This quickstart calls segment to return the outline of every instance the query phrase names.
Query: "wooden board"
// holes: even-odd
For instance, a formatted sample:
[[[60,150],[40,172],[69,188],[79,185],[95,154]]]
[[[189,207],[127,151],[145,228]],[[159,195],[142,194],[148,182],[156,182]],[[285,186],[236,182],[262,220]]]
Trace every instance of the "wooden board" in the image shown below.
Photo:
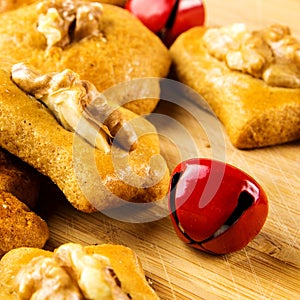
[[[223,156],[226,161],[246,171],[258,180],[268,194],[270,207],[267,221],[260,234],[245,248],[238,252],[223,256],[212,256],[186,246],[176,237],[168,216],[150,223],[128,223],[115,220],[101,213],[87,214],[76,211],[53,185],[46,181],[43,187],[39,210],[41,215],[48,223],[52,235],[45,248],[51,249],[70,241],[84,244],[107,243],[117,243],[131,247],[139,256],[147,276],[151,281],[160,298],[165,300],[208,299],[300,299],[300,172],[300,142],[293,143],[267,148],[249,151],[237,150],[229,143],[223,131],[223,135],[226,148],[222,147],[222,140],[212,146],[197,121],[181,109],[166,101],[160,103],[156,112],[182,123],[197,147],[197,156],[210,157],[216,154]],[[235,22],[245,22],[254,28],[264,26],[274,22],[288,24],[300,38],[300,0],[294,0],[246,0],[207,0],[207,25],[223,25]],[[179,132],[175,143],[167,137],[174,133],[172,125],[165,125],[164,133],[161,137],[162,151],[171,169],[183,158],[195,156],[186,143],[187,136]],[[181,151],[177,148],[179,142]]]

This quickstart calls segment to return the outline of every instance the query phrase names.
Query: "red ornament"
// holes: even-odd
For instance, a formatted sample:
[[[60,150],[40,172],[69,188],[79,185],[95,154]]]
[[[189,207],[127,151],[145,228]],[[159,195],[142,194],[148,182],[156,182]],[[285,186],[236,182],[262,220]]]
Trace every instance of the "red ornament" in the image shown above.
[[[205,9],[202,0],[136,0],[129,0],[126,4],[125,8],[129,10],[133,14],[140,19],[142,23],[152,31],[160,36],[164,43],[169,47],[179,35],[185,31],[195,26],[200,26],[204,25],[205,19]]]
[[[267,197],[261,186],[249,175],[235,167],[220,161],[205,159],[190,159],[179,164],[175,169],[172,174],[169,190],[169,206],[171,219],[178,237],[190,246],[208,252],[216,254],[223,254],[239,250],[246,246],[260,231],[264,224],[268,213],[268,204]]]

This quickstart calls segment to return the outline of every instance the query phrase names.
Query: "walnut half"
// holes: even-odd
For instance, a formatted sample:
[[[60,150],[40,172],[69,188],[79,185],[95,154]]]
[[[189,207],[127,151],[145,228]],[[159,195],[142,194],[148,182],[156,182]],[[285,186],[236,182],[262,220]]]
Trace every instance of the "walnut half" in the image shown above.
[[[243,24],[234,24],[228,27],[212,28],[207,30],[203,38],[204,44],[210,55],[226,63],[227,67],[230,69],[239,71],[260,79],[264,80],[268,85],[273,86],[291,88],[300,88],[300,43],[296,38],[292,36],[288,27],[278,24],[274,24],[266,28],[259,31],[251,31]]]
[[[103,11],[103,6],[97,2],[89,2],[78,0],[69,0],[65,1],[59,0],[47,0],[38,4],[38,9],[41,13],[38,20],[37,30],[43,34],[46,37],[48,49],[54,46],[60,47],[64,47],[72,42],[75,42],[87,37],[100,34],[101,24],[101,18]]]
[[[15,279],[15,287],[20,300],[36,299],[43,300],[49,299],[80,300],[90,299],[97,300],[129,300],[128,296],[123,292],[119,283],[112,271],[108,257],[97,254],[87,254],[81,245],[72,243],[68,243],[61,246],[55,250],[52,257],[40,256],[34,258],[20,270]]]
[[[11,71],[12,80],[24,91],[44,103],[54,115],[58,121],[65,129],[73,132],[75,131],[92,145],[107,154],[110,150],[110,143],[121,127],[123,129],[121,137],[117,141],[124,149],[134,149],[136,144],[136,134],[128,124],[126,124],[121,112],[108,103],[103,95],[97,91],[94,85],[87,81],[81,80],[78,74],[68,69],[60,73],[56,72],[42,75],[22,63],[14,64]]]

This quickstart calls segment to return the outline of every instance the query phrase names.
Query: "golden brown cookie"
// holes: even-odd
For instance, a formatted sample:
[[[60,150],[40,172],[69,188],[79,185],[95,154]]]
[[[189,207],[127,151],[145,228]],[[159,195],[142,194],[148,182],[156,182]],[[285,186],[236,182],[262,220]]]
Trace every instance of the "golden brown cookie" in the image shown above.
[[[0,249],[0,256],[1,256],[12,249],[24,246],[42,248],[46,242],[49,236],[48,227],[44,220],[43,220],[33,212],[31,212],[27,206],[11,194],[6,192],[0,191],[0,233],[1,238]]]
[[[79,74],[81,78],[92,82],[100,92],[121,83],[128,82],[136,78],[153,77],[158,78],[167,76],[171,62],[168,50],[157,36],[149,30],[134,16],[126,10],[117,6],[106,4],[101,5],[94,2],[72,0],[68,3],[61,0],[54,0],[51,5],[50,0],[32,4],[16,10],[7,12],[0,15],[0,52],[2,57],[14,63],[19,62],[24,62],[36,68],[44,73],[55,71],[61,71],[68,68]],[[132,96],[133,92],[126,88],[116,101],[123,104],[131,110],[139,114],[144,114],[153,111],[157,104],[160,95],[159,80],[150,85],[145,81],[135,88],[143,92],[139,100]],[[90,10],[89,14],[81,13],[86,10]],[[69,16],[65,19],[63,15]]]
[[[0,262],[0,297],[8,300],[15,299],[26,294],[29,298],[35,291],[36,295],[49,293],[49,297],[68,295],[73,295],[77,299],[118,299],[129,300],[127,299],[140,300],[145,299],[149,300],[160,299],[149,285],[147,281],[139,259],[131,249],[121,245],[114,245],[106,244],[94,246],[88,246],[82,247],[81,245],[69,243],[61,246],[52,252],[33,248],[24,248],[15,249],[6,254]],[[34,269],[36,277],[34,278],[30,277]],[[49,290],[49,282],[52,281],[51,288]]]
[[[0,149],[0,191],[8,192],[12,194],[21,201],[31,208],[33,208],[37,201],[38,200],[40,183],[40,174],[34,169],[20,160],[3,149]]]
[[[3,12],[11,10],[16,9],[22,6],[31,4],[41,0],[2,0],[0,3],[0,13]],[[106,3],[123,7],[127,1],[128,0],[103,0],[99,1],[95,0],[89,0],[92,2],[97,2]]]
[[[82,211],[89,212],[122,205],[127,202],[147,203],[162,199],[167,193],[169,177],[169,172],[163,160],[159,158],[159,138],[153,125],[141,117],[122,107],[115,111],[123,117],[124,128],[133,128],[128,135],[129,141],[133,138],[136,143],[132,149],[128,149],[109,143],[113,137],[107,126],[100,130],[103,135],[99,135],[100,139],[105,147],[96,148],[83,137],[63,127],[48,108],[34,97],[30,96],[20,89],[11,79],[12,73],[0,69],[0,145],[35,168],[41,173],[49,177],[62,191],[73,206]],[[68,92],[66,87],[61,89],[74,96],[75,87]],[[71,70],[61,79],[70,79]],[[85,81],[81,87],[79,79],[79,88],[90,86]],[[70,109],[72,117],[75,110]],[[54,99],[58,93],[54,92]]]
[[[218,117],[224,125],[230,139],[237,148],[254,148],[283,143],[300,139],[300,63],[299,52],[297,57],[296,48],[300,49],[300,44],[290,34],[288,28],[278,25],[274,25],[261,32],[247,33],[245,37],[238,23],[233,31],[229,28],[222,30],[232,32],[226,38],[218,31],[212,31],[209,36],[205,34],[211,29],[199,27],[190,30],[182,34],[172,46],[170,50],[173,61],[173,66],[177,79],[200,93],[212,108]],[[233,48],[226,43],[232,40],[236,42]],[[243,39],[242,43],[237,39]],[[289,83],[293,87],[288,87]],[[276,40],[278,48],[276,49]]]

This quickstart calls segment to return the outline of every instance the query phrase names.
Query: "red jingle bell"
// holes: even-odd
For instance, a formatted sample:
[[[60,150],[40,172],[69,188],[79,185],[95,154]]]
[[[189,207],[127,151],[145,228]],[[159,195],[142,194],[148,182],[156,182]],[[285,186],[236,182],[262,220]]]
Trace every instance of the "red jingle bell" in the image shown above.
[[[268,203],[266,194],[260,185],[250,176],[236,167],[217,160],[195,158],[180,163],[175,169],[172,174],[169,189],[169,206],[171,219],[178,237],[190,246],[210,253],[219,254],[223,254],[239,250],[246,246],[260,231],[264,224],[268,213]]]
[[[204,25],[205,19],[205,8],[202,0],[136,0],[129,0],[124,7],[141,20],[142,23],[152,31],[161,37],[162,41],[169,47],[181,33],[195,26],[200,26]]]

